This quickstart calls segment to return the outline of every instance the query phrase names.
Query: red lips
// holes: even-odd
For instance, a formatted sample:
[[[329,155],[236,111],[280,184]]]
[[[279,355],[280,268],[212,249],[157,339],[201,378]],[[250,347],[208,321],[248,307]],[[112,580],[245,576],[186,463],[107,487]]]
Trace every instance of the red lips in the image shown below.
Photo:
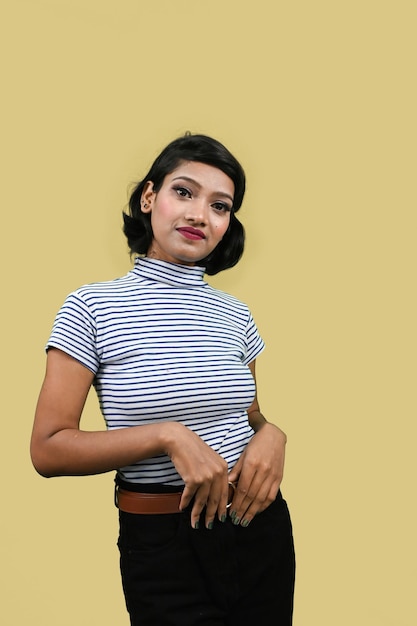
[[[205,235],[201,230],[193,228],[194,227],[182,227],[177,229],[178,233],[179,232],[185,237],[189,239],[199,240],[201,239],[205,239]]]

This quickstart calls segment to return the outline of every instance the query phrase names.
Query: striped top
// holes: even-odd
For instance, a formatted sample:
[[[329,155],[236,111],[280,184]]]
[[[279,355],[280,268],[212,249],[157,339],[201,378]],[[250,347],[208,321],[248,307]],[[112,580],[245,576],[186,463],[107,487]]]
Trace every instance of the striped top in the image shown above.
[[[185,266],[147,258],[137,258],[133,269],[124,277],[111,281],[86,285],[69,295],[56,318],[47,347],[55,347],[67,352],[95,374],[94,384],[107,428],[114,429],[172,420],[180,422],[195,432],[226,460],[231,470],[253,433],[249,425],[246,411],[254,399],[255,385],[248,365],[263,349],[264,345],[247,306],[232,296],[214,288],[203,280],[204,267]],[[121,477],[131,482],[179,485],[184,484],[168,456],[162,455],[119,469]]]

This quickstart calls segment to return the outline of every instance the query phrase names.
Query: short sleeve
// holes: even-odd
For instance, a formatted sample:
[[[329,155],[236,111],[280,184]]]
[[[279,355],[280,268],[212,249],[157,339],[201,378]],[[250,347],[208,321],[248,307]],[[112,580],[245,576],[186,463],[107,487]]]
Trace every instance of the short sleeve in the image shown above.
[[[247,330],[247,348],[245,356],[243,361],[246,366],[255,359],[262,352],[265,347],[265,345],[259,333],[253,318],[251,314],[248,321]]]
[[[88,306],[83,300],[79,293],[75,292],[68,296],[55,319],[50,337],[46,347],[48,349],[52,347],[58,348],[77,360],[95,374],[97,373],[99,366],[99,357],[97,352],[96,339],[97,334],[96,329],[96,323],[93,315]]]

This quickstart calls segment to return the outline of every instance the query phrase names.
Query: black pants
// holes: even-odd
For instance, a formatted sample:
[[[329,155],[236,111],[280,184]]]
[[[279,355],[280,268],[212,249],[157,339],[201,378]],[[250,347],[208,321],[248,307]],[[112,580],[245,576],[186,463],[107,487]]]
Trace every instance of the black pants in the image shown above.
[[[189,511],[177,514],[139,515],[120,512],[120,534],[118,543],[121,556],[122,583],[132,626],[266,626],[291,626],[292,620],[295,562],[291,523],[286,503],[279,492],[276,502],[254,519],[247,528],[233,525],[230,519],[223,523],[216,520],[212,530],[191,528]]]

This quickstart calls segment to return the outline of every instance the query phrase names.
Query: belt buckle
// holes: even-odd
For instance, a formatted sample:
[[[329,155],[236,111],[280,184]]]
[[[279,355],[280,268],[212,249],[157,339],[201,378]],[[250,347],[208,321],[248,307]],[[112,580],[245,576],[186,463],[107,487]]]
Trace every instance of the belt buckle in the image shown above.
[[[226,506],[227,510],[231,506],[236,489],[236,484],[231,482],[228,482],[229,489],[228,494],[228,502]]]
[[[118,498],[119,488],[117,484],[115,484],[114,493],[114,504],[116,508],[119,508],[118,503]]]

